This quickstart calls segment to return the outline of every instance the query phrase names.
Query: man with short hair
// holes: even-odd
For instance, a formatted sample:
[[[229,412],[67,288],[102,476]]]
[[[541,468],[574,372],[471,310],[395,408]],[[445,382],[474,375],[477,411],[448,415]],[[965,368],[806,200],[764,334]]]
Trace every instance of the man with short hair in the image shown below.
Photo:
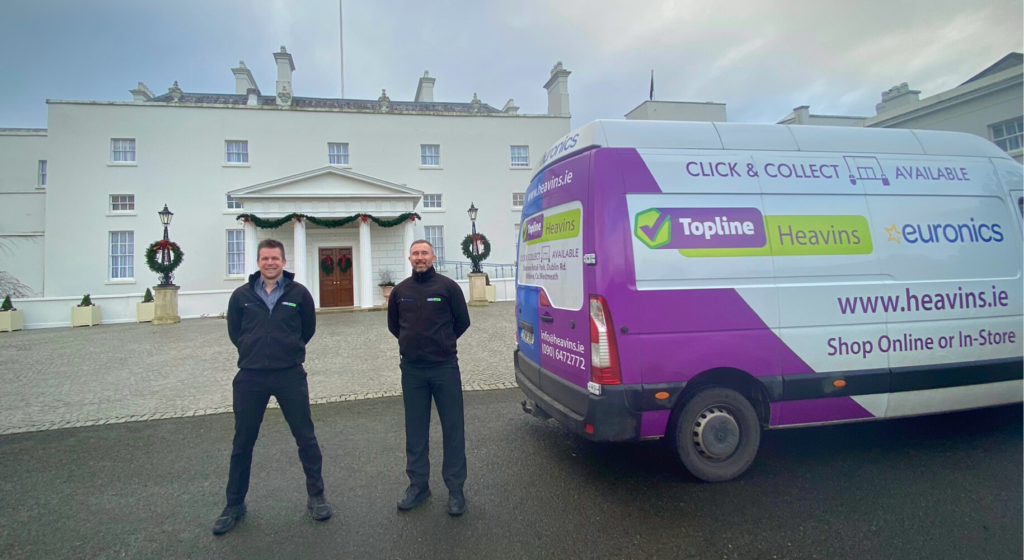
[[[219,535],[231,530],[246,512],[245,497],[248,491],[253,450],[269,399],[275,397],[295,439],[305,475],[309,509],[314,519],[322,521],[331,518],[332,510],[324,495],[324,483],[321,475],[322,457],[312,422],[306,373],[302,366],[305,359],[305,346],[313,337],[316,325],[314,301],[308,290],[294,279],[294,274],[284,270],[286,263],[284,246],[278,241],[267,238],[258,244],[258,271],[250,275],[248,283],[236,289],[230,298],[227,315],[228,335],[238,351],[238,372],[233,382],[233,404],[235,427],[227,489],[227,505],[213,527],[213,533]]]
[[[401,357],[400,367],[405,413],[407,468],[410,485],[397,505],[400,511],[411,510],[430,497],[429,480],[429,435],[431,398],[436,405],[442,429],[444,455],[442,469],[443,479],[449,491],[448,514],[460,517],[466,510],[466,501],[463,488],[467,474],[465,447],[462,384],[457,358],[456,340],[470,327],[470,319],[464,295],[459,285],[451,279],[436,273],[433,266],[435,258],[432,244],[425,240],[418,240],[411,245],[409,259],[413,266],[413,274],[394,288],[388,301],[388,328],[398,340]]]

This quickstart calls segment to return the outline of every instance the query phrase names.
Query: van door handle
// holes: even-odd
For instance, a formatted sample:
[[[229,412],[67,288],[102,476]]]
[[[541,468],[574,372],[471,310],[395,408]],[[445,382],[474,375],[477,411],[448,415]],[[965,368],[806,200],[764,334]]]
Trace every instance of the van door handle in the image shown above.
[[[548,323],[552,323],[554,319],[552,316],[548,315],[543,315],[539,318],[543,321]]]

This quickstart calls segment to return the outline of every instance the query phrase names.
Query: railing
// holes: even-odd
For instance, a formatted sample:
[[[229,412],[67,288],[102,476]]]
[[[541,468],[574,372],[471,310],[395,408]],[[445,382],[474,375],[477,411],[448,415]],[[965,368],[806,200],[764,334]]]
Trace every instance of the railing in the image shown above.
[[[472,263],[469,261],[459,261],[439,260],[434,264],[437,271],[456,280],[461,280],[467,278],[468,273],[472,272]],[[501,264],[481,263],[480,265],[484,273],[486,273],[490,279],[510,279],[515,278],[516,264]]]

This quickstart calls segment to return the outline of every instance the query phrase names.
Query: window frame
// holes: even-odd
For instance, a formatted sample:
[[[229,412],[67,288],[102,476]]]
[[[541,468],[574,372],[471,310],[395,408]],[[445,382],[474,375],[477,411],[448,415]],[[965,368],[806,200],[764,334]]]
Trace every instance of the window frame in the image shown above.
[[[441,167],[440,144],[421,144],[421,155],[420,167],[426,169],[440,169]],[[428,153],[428,148],[436,148],[436,153],[432,154]],[[426,158],[436,158],[436,163],[426,163],[430,160]]]
[[[107,209],[108,215],[136,215],[136,204],[135,195],[131,193],[108,194],[108,205]],[[117,205],[130,206],[130,208],[124,208],[118,209]],[[125,200],[114,200],[117,198],[122,198]]]
[[[226,278],[244,278],[246,274],[245,249],[245,232],[244,228],[240,229],[233,228],[225,230],[225,252]],[[232,264],[240,265],[242,272],[232,272]],[[233,263],[232,260],[232,255],[240,255],[239,261]],[[241,239],[232,240],[232,233],[241,235]],[[232,251],[232,243],[236,244],[235,251]]]
[[[423,211],[432,212],[440,212],[444,211],[443,201],[444,203],[443,193],[428,193],[423,195],[422,206]],[[438,206],[428,206],[427,197],[437,197]]]
[[[512,192],[512,208],[515,212],[515,210],[521,210],[525,204],[525,192]],[[520,197],[519,204],[516,203],[517,196]]]
[[[529,145],[510,145],[510,169],[531,169],[530,164]],[[525,162],[518,162],[516,161],[517,156],[515,152],[517,148],[525,149]],[[518,157],[524,157],[522,154]]]
[[[1024,117],[1017,117],[989,125],[989,130],[990,140],[1006,153],[1014,153],[1024,150]],[[1014,125],[1016,130],[1011,134],[1005,134],[1007,124]],[[996,132],[997,127],[1001,130],[1001,135],[997,137]],[[1011,142],[1016,140],[1016,147],[1010,148]],[[1006,147],[999,143],[1005,141]]]
[[[47,184],[48,166],[48,160],[38,160],[37,169],[37,187],[45,188]]]
[[[350,159],[349,144],[346,142],[328,142],[328,157],[329,165],[346,167],[350,167]],[[344,162],[335,163],[332,159],[336,156],[343,156]],[[337,146],[343,148],[343,151],[336,153],[332,153],[332,148]]]
[[[225,148],[224,154],[225,158],[223,163],[228,166],[246,166],[250,165],[248,146],[248,140],[225,140],[224,148]],[[231,152],[230,149],[232,144],[240,144],[244,149],[244,151]],[[239,154],[244,157],[243,161],[231,161],[231,154]]]
[[[230,211],[237,210],[244,210],[244,203],[241,201],[236,199],[229,194],[226,194],[226,204],[225,209]],[[237,204],[237,208],[232,206],[232,203]]]
[[[113,165],[127,165],[129,166],[137,164],[137,142],[135,138],[111,138],[110,143],[109,162]],[[119,154],[130,154],[131,159],[117,159]],[[122,142],[130,142],[130,149],[123,149]]]
[[[445,250],[444,241],[444,225],[431,225],[429,226],[424,226],[424,238],[434,246],[434,253],[439,261],[444,261],[444,254]],[[441,234],[438,236],[432,236],[431,233],[433,230]]]
[[[108,232],[108,282],[135,282],[135,277],[134,257],[135,255],[134,230],[112,230]],[[129,234],[131,238],[130,241],[120,239],[115,240],[116,234]],[[130,252],[115,253],[115,247],[120,247],[125,249],[130,248]],[[122,276],[116,275],[116,271],[123,269],[126,275]],[[122,258],[126,260],[115,265],[115,258]]]

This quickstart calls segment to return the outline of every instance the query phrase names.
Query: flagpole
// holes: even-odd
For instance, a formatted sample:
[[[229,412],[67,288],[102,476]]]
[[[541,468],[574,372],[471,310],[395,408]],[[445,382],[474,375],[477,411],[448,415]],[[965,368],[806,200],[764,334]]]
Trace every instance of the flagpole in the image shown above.
[[[339,0],[339,26],[340,48],[341,61],[340,65],[341,75],[341,99],[345,98],[344,62],[344,53],[343,30],[343,11],[342,0]]]
[[[655,100],[654,99],[654,72],[652,68],[651,73],[650,95],[649,96],[651,101]]]

